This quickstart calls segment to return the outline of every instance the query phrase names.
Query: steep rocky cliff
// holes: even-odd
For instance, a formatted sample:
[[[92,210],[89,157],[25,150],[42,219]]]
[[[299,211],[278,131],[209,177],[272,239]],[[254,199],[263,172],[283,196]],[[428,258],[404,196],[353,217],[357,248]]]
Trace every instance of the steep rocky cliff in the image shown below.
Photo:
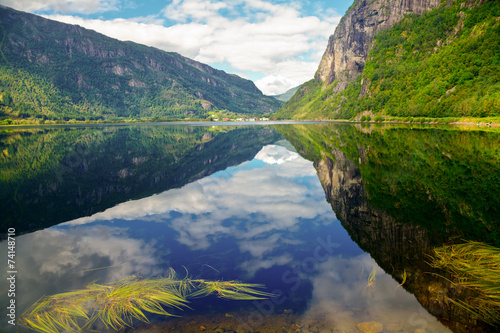
[[[355,1],[344,17],[331,37],[314,79],[303,84],[294,96],[275,115],[275,119],[351,119],[380,121],[390,117],[428,117],[433,118],[456,117],[495,117],[500,115],[500,74],[498,70],[500,41],[500,27],[497,22],[500,15],[500,2],[484,0],[422,0],[418,1],[400,0]]]
[[[346,14],[341,20],[334,33],[330,38],[325,52],[316,73],[315,78],[327,84],[331,84],[335,79],[339,80],[336,91],[341,91],[362,72],[375,34],[383,29],[391,27],[407,14],[413,13],[418,15],[439,5],[442,0],[378,0],[374,1],[364,0],[356,0]]]

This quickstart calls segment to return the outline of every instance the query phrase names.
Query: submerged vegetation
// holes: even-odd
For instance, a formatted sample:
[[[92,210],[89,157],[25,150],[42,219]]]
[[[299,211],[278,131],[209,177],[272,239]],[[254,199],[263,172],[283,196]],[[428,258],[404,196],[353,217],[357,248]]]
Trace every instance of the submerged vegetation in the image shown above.
[[[472,313],[481,320],[490,324],[496,325],[500,325],[500,249],[484,243],[472,241],[469,241],[462,244],[448,245],[442,246],[434,249],[434,255],[431,265],[435,268],[443,269],[451,274],[453,283],[472,291],[476,296],[465,301],[456,299],[450,299],[450,301]]]
[[[80,332],[85,329],[91,329],[93,324],[99,321],[107,328],[118,330],[131,326],[135,320],[149,322],[146,313],[175,316],[165,308],[180,309],[188,307],[189,299],[215,295],[220,298],[231,300],[251,300],[267,298],[273,295],[256,289],[264,285],[243,283],[236,281],[210,281],[186,278],[178,279],[173,271],[166,277],[153,279],[141,279],[134,276],[106,285],[91,283],[85,289],[53,295],[43,298],[31,306],[23,315],[20,320],[21,325],[39,332],[49,333],[68,332]]]

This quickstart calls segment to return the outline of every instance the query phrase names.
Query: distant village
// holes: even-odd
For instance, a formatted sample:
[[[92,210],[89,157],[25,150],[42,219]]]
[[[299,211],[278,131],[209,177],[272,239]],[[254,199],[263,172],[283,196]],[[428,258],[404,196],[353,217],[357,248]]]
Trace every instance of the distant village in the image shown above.
[[[215,115],[211,115],[212,122],[213,121],[236,121],[245,122],[250,121],[248,122],[257,121],[267,121],[270,119],[266,117],[258,118],[238,118],[234,119],[230,118],[215,118]]]

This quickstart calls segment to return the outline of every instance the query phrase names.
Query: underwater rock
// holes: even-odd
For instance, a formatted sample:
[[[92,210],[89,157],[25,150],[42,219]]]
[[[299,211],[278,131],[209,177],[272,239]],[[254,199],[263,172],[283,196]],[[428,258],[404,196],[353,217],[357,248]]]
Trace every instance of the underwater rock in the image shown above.
[[[421,329],[419,328],[415,330],[414,333],[428,333],[425,329]]]
[[[391,324],[387,324],[385,328],[386,328],[387,331],[392,332],[398,332],[403,330],[403,329],[402,325],[395,323],[389,323]]]
[[[365,322],[357,324],[358,329],[362,332],[365,333],[378,333],[382,332],[384,328],[383,324],[373,321],[369,322]]]

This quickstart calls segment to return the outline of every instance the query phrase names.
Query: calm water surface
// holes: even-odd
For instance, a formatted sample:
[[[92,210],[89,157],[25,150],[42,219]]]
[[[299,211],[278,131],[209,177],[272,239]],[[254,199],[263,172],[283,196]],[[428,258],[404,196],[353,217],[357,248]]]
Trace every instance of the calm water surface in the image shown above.
[[[446,301],[454,291],[425,264],[432,249],[455,238],[477,240],[499,246],[500,133],[495,131],[421,127],[368,127],[327,124],[281,124],[269,126],[193,126],[189,125],[38,128],[0,130],[2,235],[11,227],[16,228],[16,317],[42,296],[80,289],[92,282],[109,283],[134,275],[146,278],[164,276],[173,268],[179,275],[212,280],[237,280],[262,284],[277,297],[259,301],[229,301],[210,298],[196,300],[176,318],[150,317],[151,324],[136,324],[134,332],[192,331],[319,332],[361,332],[366,324],[388,332],[472,332],[494,331]],[[0,326],[10,332],[25,332],[24,327],[8,325],[4,309]],[[0,263],[2,275],[1,290],[8,291],[6,257]],[[0,298],[3,310],[11,299],[2,291]],[[6,240],[1,240],[2,253],[6,253]]]

